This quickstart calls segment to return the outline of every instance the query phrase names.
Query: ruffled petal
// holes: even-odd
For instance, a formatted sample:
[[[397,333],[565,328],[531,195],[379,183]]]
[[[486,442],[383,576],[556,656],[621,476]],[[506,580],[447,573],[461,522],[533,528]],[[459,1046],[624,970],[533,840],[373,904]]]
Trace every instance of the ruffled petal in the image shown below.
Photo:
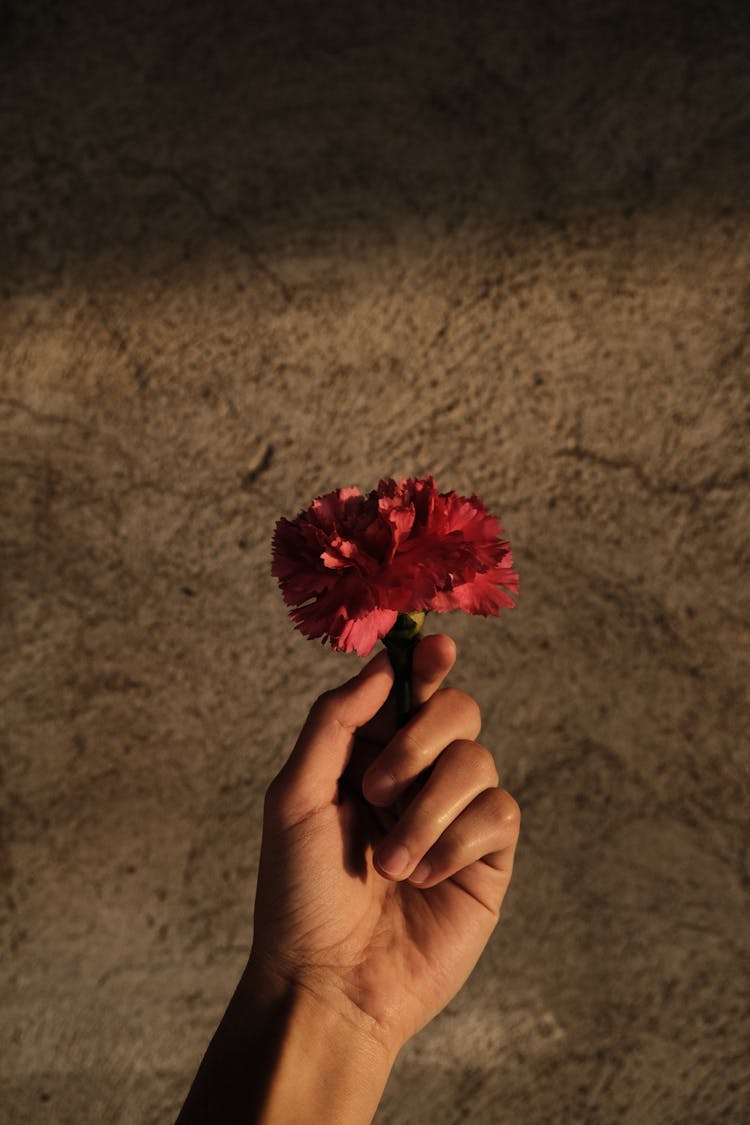
[[[304,635],[329,641],[334,649],[368,655],[376,641],[387,634],[400,611],[431,610],[442,612],[458,609],[474,614],[497,615],[501,608],[511,608],[520,584],[500,522],[476,495],[464,497],[454,492],[439,493],[432,475],[421,478],[384,479],[366,497],[355,487],[338,489],[319,497],[293,520],[278,520],[272,542],[272,574],[278,579],[285,602],[294,609],[290,616]]]

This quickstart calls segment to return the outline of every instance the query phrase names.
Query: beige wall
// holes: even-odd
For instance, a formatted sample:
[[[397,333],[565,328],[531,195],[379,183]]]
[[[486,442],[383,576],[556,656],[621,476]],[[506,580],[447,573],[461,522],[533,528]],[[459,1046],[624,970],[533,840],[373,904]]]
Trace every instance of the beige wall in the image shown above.
[[[295,633],[268,569],[273,523],[333,487],[433,471],[441,488],[478,492],[503,519],[522,576],[519,608],[495,621],[451,615],[439,623],[460,645],[454,682],[476,695],[504,782],[523,806],[522,844],[503,921],[470,983],[440,1019],[402,1053],[377,1120],[382,1123],[704,1122],[744,1118],[742,1046],[747,1043],[748,533],[749,24],[741,5],[675,5],[671,16],[615,0],[594,4],[268,5],[266,15],[241,16],[242,5],[123,5],[119,16],[97,6],[2,5],[0,127],[4,211],[0,225],[0,488],[4,936],[0,1108],[11,1122],[158,1123],[173,1117],[248,950],[263,789],[289,750],[312,699],[358,666]]]

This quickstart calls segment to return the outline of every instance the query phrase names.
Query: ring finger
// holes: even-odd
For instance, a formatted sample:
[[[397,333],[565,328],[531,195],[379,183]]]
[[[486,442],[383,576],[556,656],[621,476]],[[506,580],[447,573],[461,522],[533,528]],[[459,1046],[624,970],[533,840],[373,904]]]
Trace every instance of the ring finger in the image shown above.
[[[430,887],[452,877],[478,898],[497,896],[497,907],[511,875],[520,825],[520,809],[513,797],[505,789],[495,788],[483,791],[471,803],[446,829],[435,843],[421,858],[411,875],[411,881],[421,888]]]
[[[473,741],[457,739],[446,747],[437,759],[424,785],[411,801],[375,851],[373,859],[380,873],[389,878],[400,879],[410,877],[419,861],[475,798],[486,789],[496,787],[498,783],[497,770],[490,751]]]

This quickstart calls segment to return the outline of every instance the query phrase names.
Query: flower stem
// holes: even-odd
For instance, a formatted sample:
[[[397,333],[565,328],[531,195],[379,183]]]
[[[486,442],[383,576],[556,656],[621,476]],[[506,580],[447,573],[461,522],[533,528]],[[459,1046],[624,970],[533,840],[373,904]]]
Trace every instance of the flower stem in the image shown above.
[[[394,688],[397,716],[397,724],[399,728],[405,725],[412,713],[412,693],[411,688],[413,651],[420,639],[426,615],[426,611],[414,611],[410,613],[399,613],[395,624],[383,639],[383,643],[387,650],[395,675]]]

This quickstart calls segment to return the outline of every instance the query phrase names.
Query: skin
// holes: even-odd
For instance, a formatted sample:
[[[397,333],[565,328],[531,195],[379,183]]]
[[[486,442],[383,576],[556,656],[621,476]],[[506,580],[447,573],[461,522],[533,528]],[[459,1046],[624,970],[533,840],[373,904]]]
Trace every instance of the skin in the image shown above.
[[[252,947],[247,968],[200,1069],[178,1122],[260,1122],[266,1125],[328,1121],[355,1125],[371,1121],[398,1050],[448,1003],[468,977],[496,925],[511,876],[520,820],[518,805],[500,785],[493,757],[477,740],[481,725],[480,709],[471,696],[443,684],[457,657],[453,640],[441,634],[425,637],[415,649],[412,676],[414,715],[402,729],[396,728],[392,673],[386,652],[379,652],[358,675],[315,701],[290,757],[269,788],[266,798]]]

